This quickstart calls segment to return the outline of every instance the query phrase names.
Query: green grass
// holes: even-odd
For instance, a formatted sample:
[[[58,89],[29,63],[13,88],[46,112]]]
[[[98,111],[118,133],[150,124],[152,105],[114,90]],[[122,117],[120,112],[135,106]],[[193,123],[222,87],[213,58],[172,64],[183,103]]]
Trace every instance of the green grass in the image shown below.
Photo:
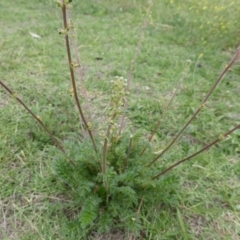
[[[191,60],[192,64],[179,93],[163,121],[155,137],[156,151],[162,150],[199,105],[205,94],[231,58],[239,42],[239,18],[240,3],[236,1],[200,1],[160,1],[154,0],[149,24],[146,29],[141,51],[136,63],[131,89],[128,116],[132,125],[150,132],[163,110],[186,67],[187,60]],[[54,173],[52,160],[49,156],[49,146],[53,145],[51,140],[20,106],[0,88],[0,95],[0,220],[0,238],[5,240],[10,239],[85,239],[74,228],[70,232],[71,224],[80,209],[74,205]],[[47,125],[57,138],[66,139],[75,136],[75,132],[78,127],[78,117],[71,97],[67,61],[63,39],[57,32],[62,23],[59,10],[51,0],[26,1],[11,1],[0,2],[1,27],[0,42],[0,79],[9,85]],[[173,170],[173,174],[180,177],[180,182],[174,198],[167,204],[161,203],[146,211],[145,216],[152,216],[152,222],[145,220],[148,231],[142,234],[148,239],[240,239],[240,179],[239,147],[240,134],[239,130],[210,150]],[[74,4],[73,17],[84,74],[84,81],[92,100],[95,118],[102,121],[111,79],[117,75],[126,77],[138,42],[147,7],[147,1],[94,1],[84,0]],[[176,145],[158,162],[166,167],[172,163],[204,146],[229,129],[240,122],[239,79],[240,68],[238,63],[229,72],[211,97],[204,110],[188,128]],[[96,235],[95,239],[111,239],[111,236]],[[41,39],[33,38],[29,32],[40,35]],[[123,235],[118,232],[119,239]]]

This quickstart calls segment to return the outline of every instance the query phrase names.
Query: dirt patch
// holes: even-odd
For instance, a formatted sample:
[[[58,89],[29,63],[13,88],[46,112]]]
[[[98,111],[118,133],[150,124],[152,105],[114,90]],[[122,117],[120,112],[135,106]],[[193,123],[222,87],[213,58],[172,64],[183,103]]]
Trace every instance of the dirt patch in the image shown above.
[[[188,220],[189,224],[190,228],[191,228],[191,232],[197,237],[200,237],[202,234],[203,228],[205,224],[206,221],[205,220],[202,216],[193,216]]]
[[[118,230],[115,230],[110,233],[106,234],[93,233],[91,239],[94,240],[125,240],[126,238],[125,239],[125,235],[122,231]]]
[[[213,227],[218,234],[220,238],[218,238],[223,240],[226,239],[239,240],[240,232],[240,225],[239,218],[236,217],[236,215],[229,211],[228,211],[223,214],[223,215],[216,219],[212,222],[211,227]]]

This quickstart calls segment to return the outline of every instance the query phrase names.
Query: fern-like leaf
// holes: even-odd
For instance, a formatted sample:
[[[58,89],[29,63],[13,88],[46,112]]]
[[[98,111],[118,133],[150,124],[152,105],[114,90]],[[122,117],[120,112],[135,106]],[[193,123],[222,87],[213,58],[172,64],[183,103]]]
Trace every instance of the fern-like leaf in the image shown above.
[[[81,211],[79,219],[81,224],[81,227],[85,229],[87,226],[91,225],[98,216],[99,209],[99,205],[101,201],[98,197],[94,196],[89,196],[85,201],[85,203]]]
[[[98,222],[98,226],[99,224],[98,231],[101,233],[105,233],[110,231],[112,226],[114,225],[114,221],[112,217],[109,213],[110,212],[104,212],[104,214],[103,212],[99,218]]]
[[[132,206],[137,204],[137,195],[134,189],[129,186],[121,186],[123,187],[118,187],[114,189],[113,195],[115,196],[116,200],[118,200],[120,205],[125,205],[125,207],[132,207]]]

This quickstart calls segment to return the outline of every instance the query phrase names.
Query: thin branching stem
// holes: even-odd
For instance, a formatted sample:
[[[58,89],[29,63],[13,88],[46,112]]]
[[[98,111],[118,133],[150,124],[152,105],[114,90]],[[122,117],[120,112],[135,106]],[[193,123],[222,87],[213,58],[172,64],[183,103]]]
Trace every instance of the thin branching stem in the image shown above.
[[[141,198],[137,211],[138,216],[139,215],[141,210],[141,208],[143,203],[144,197]]]
[[[184,77],[182,77],[182,78],[179,82],[173,94],[172,95],[172,96],[168,103],[164,109],[160,119],[158,121],[156,125],[155,126],[153,131],[148,139],[149,142],[151,142],[153,138],[153,137],[160,125],[164,116],[168,110],[175,97],[177,94],[178,90],[179,90],[182,83],[182,81]],[[141,153],[140,156],[142,156],[145,152],[147,148],[148,147],[144,147],[144,148]]]
[[[180,136],[189,125],[195,118],[203,108],[205,104],[209,98],[220,82],[226,73],[231,67],[240,55],[240,48],[239,46],[235,55],[227,66],[220,75],[208,93],[204,99],[199,107],[193,115],[189,120],[179,132],[173,139],[170,143],[161,153],[156,156],[148,166],[150,166],[158,160],[163,154],[169,150],[178,139]]]
[[[151,11],[152,5],[152,1],[150,0],[149,3],[147,11],[145,20],[142,26],[140,37],[136,48],[134,57],[131,62],[130,69],[128,74],[126,90],[128,93],[130,89],[130,85],[133,78],[133,73],[136,61],[139,55],[142,44],[144,38],[144,34],[146,29],[148,25],[149,17]],[[128,106],[128,98],[127,98],[124,104],[124,109],[122,117],[120,121],[119,134],[120,136],[122,131],[123,130],[125,117],[127,108]]]
[[[75,165],[75,163],[70,159],[65,150],[59,141],[55,138],[51,132],[42,121],[39,117],[35,115],[19,97],[15,96],[14,92],[6,85],[1,81],[0,82],[0,83],[4,89],[20,103],[34,119],[42,126],[45,131],[50,137],[55,144],[65,155],[69,161],[74,167]]]
[[[214,141],[206,146],[200,150],[189,156],[179,161],[174,164],[157,175],[152,178],[152,180],[156,179],[165,174],[174,168],[182,163],[187,161],[198,155],[204,151],[208,149],[216,144],[235,131],[240,128],[240,124],[239,124],[224,134],[222,135]]]
[[[106,163],[107,155],[108,141],[110,136],[111,126],[109,123],[108,127],[104,141],[102,155],[102,173],[105,174],[106,172]]]
[[[112,124],[111,122],[115,122],[114,121],[116,117],[116,112],[112,117],[107,129],[105,137],[104,136],[104,141],[102,153],[102,173],[104,174],[106,173],[107,157],[108,142],[110,138],[111,128],[112,128]]]
[[[110,136],[112,126],[111,123],[109,123],[106,134],[104,141],[102,153],[102,168],[103,178],[103,182],[105,186],[106,191],[108,191],[108,182],[106,173],[107,163],[107,157],[108,143]],[[108,197],[110,196],[107,196],[107,203],[108,201]]]
[[[73,47],[75,55],[76,63],[77,67],[77,71],[79,80],[81,93],[84,97],[86,101],[86,106],[88,113],[89,118],[92,123],[93,123],[93,119],[91,111],[91,105],[89,99],[88,93],[86,89],[84,88],[83,81],[83,73],[81,65],[81,63],[78,51],[77,46],[76,34],[73,26],[72,31],[72,36],[71,40]],[[93,134],[94,133],[94,129],[92,129]],[[71,16],[70,17],[71,19]]]
[[[73,64],[71,56],[71,52],[69,39],[68,32],[69,28],[67,20],[67,6],[64,0],[63,1],[62,12],[63,18],[63,22],[65,34],[65,40],[67,53],[69,65],[70,74],[71,78],[72,85],[74,96],[75,101],[80,115],[80,118],[83,122],[88,132],[94,147],[95,152],[97,152],[97,148],[96,145],[92,132],[84,114],[80,103],[77,91],[75,77],[73,68]]]
[[[130,137],[128,149],[126,158],[123,171],[125,171],[126,167],[127,169],[129,157],[132,149],[132,143],[133,139],[132,134]]]
[[[144,199],[144,197],[142,197],[139,203],[138,208],[136,213],[138,214],[136,215],[140,215],[140,213]],[[132,232],[129,237],[129,240],[133,240],[134,238],[134,233]]]

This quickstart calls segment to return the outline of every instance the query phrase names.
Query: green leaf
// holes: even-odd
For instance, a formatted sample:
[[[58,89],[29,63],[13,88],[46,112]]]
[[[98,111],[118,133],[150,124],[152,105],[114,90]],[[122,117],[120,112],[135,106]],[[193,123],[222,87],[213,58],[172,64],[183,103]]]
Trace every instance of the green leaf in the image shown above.
[[[182,232],[183,232],[184,240],[188,240],[189,238],[186,228],[185,223],[184,223],[182,215],[178,208],[177,209],[177,214],[178,220],[180,224]]]
[[[98,216],[99,208],[99,205],[101,201],[98,197],[93,196],[89,196],[85,201],[85,203],[81,211],[79,219],[81,224],[81,227],[84,228],[88,227],[91,223],[92,225],[94,221]]]

